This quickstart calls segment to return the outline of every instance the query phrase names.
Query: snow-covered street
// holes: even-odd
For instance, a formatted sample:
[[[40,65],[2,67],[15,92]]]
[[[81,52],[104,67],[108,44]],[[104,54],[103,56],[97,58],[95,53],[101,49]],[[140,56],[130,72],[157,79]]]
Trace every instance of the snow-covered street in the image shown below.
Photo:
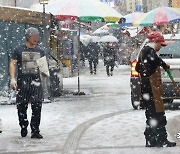
[[[130,99],[130,85],[129,81],[130,75],[130,66],[120,66],[114,70],[114,75],[111,77],[107,77],[102,61],[100,61],[97,72],[97,75],[90,75],[88,68],[84,69],[80,76],[80,86],[81,91],[87,94],[83,96],[75,96],[70,94],[54,99],[53,103],[43,104],[42,112],[41,127],[40,125],[41,133],[44,137],[42,140],[35,139],[31,139],[30,134],[30,127],[28,127],[28,134],[26,138],[22,138],[20,135],[20,128],[18,124],[18,119],[16,107],[15,105],[0,105],[0,117],[3,126],[2,131],[4,131],[0,135],[0,153],[3,154],[56,154],[75,154],[132,154],[157,154],[155,153],[169,154],[180,153],[180,140],[176,140],[178,146],[171,148],[146,148],[144,136],[143,134],[145,126],[145,121],[144,110],[133,110]],[[169,140],[175,140],[175,137],[178,131],[180,132],[180,124],[176,123],[180,115],[179,110],[166,110],[166,115],[170,126],[167,127],[169,135]],[[77,91],[77,77],[64,78],[64,89],[73,92]],[[30,106],[29,104],[28,114],[28,118],[30,121],[31,113]],[[176,129],[171,129],[176,127]]]

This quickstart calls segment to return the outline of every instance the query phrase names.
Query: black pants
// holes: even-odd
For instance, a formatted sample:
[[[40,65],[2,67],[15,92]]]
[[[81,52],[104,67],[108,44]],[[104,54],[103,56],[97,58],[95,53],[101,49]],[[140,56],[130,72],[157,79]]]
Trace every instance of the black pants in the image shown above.
[[[43,92],[40,78],[38,75],[30,76],[26,76],[26,75],[18,78],[18,93],[16,98],[17,108],[18,110],[19,124],[21,127],[22,128],[27,127],[29,123],[27,117],[28,102],[29,103],[31,103],[32,113],[31,122],[30,124],[32,132],[39,131],[39,127],[41,118],[41,112],[43,96]]]
[[[106,65],[106,69],[107,75],[110,75],[110,70],[112,73],[114,69],[114,65]]]
[[[37,132],[39,132],[39,127],[41,118],[41,114],[42,102],[31,102],[32,114],[31,118],[31,122],[30,124],[32,133]],[[22,128],[27,128],[29,123],[27,117],[27,115],[28,103],[21,103],[17,105],[18,113],[19,120],[19,124],[21,127]]]
[[[98,61],[97,59],[89,59],[90,74],[91,73],[93,73],[93,70],[95,74],[96,72]],[[94,65],[94,69],[93,67]]]
[[[151,87],[150,82],[148,78],[141,78],[141,86],[142,98],[143,106],[145,107],[146,111],[145,110],[146,122],[146,128],[144,132],[145,138],[153,144],[160,143],[164,142],[167,138],[167,135],[165,125],[167,124],[166,117],[164,112],[156,112],[155,103],[152,90]],[[147,97],[148,95],[148,99]]]
[[[144,133],[146,140],[150,141],[153,144],[162,143],[167,139],[167,135],[165,126],[167,123],[166,119],[165,114],[164,112],[158,113],[153,114],[149,115],[149,111],[146,110],[146,128],[144,132]],[[154,126],[153,123],[155,122],[156,122]]]

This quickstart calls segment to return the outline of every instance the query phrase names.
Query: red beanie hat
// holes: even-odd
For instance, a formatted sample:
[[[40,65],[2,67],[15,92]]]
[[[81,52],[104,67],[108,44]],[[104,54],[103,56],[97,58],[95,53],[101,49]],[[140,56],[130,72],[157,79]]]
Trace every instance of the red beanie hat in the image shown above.
[[[162,34],[160,32],[156,31],[154,32],[153,32],[149,34],[147,34],[147,38],[149,39],[149,42],[153,42],[158,43],[160,42],[162,46],[166,46],[167,45]]]

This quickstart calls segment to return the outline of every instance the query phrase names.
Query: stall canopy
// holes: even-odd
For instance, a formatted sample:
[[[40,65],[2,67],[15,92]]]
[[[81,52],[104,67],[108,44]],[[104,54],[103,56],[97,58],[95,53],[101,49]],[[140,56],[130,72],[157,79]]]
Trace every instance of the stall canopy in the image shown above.
[[[115,22],[120,21],[118,20],[123,16],[114,9],[103,3],[98,0],[50,0],[48,4],[46,6],[46,12],[49,12],[56,16],[57,19],[60,20],[75,20],[80,19],[78,20],[84,22],[93,21],[98,21],[111,22]],[[42,6],[40,4],[36,4],[31,7],[32,10],[38,11],[42,10]]]

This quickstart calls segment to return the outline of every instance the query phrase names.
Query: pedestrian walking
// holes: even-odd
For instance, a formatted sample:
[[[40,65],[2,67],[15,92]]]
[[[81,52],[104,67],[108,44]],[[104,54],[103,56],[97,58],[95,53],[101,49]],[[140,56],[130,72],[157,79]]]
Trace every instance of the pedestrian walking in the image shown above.
[[[89,62],[90,74],[94,74],[92,73],[96,74],[98,62],[99,56],[100,48],[97,43],[91,41],[88,45],[87,48],[87,58]]]
[[[107,76],[113,76],[113,72],[115,64],[115,61],[117,61],[117,54],[115,49],[112,44],[113,43],[108,42],[105,46],[103,52],[104,60],[104,64],[106,67]]]
[[[83,44],[80,40],[80,60],[82,63],[83,68],[85,65],[85,50],[86,48],[84,44],[83,46]]]
[[[37,46],[37,44],[39,40],[39,33],[38,29],[31,27],[27,29],[25,33],[26,43],[19,46],[14,50],[10,63],[10,81],[11,87],[15,90],[17,90],[17,94],[16,99],[18,114],[19,120],[19,124],[21,128],[21,135],[22,137],[26,137],[28,133],[27,128],[29,123],[27,117],[27,113],[28,103],[31,103],[32,113],[31,121],[30,125],[31,129],[31,138],[36,138],[40,139],[44,137],[40,134],[40,129],[39,129],[41,117],[41,112],[43,97],[43,93],[40,75],[40,72],[37,65],[36,60],[45,55],[45,52]],[[17,68],[17,82],[15,78],[16,68],[16,66]]]
[[[161,74],[160,65],[165,70],[169,69],[169,65],[164,62],[157,54],[161,47],[166,45],[165,42],[164,38],[160,32],[155,31],[147,35],[148,40],[149,38],[149,43],[143,48],[139,55],[138,62],[136,66],[136,71],[140,73],[141,93],[142,104],[145,108],[146,124],[146,128],[144,133],[146,141],[146,146],[149,147],[172,147],[176,146],[176,142],[171,142],[167,140],[167,134],[165,126],[167,123],[166,119],[164,106],[162,98],[162,87]]]

